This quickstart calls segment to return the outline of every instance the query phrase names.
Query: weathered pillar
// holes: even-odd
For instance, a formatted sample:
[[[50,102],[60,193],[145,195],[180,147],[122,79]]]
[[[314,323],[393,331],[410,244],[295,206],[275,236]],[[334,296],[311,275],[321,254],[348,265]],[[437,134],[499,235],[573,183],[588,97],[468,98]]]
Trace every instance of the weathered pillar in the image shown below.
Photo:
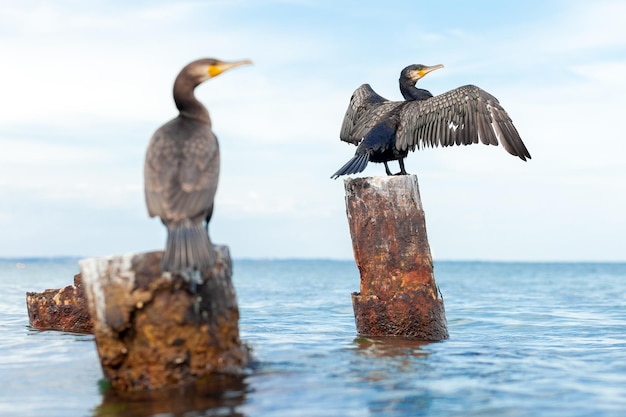
[[[345,179],[346,204],[355,260],[360,272],[360,293],[352,293],[357,331],[361,336],[397,336],[432,341],[446,339],[448,335],[444,305],[434,278],[433,264],[427,237],[424,214],[421,203],[416,175]]]
[[[202,282],[194,290],[183,277],[161,272],[160,263],[162,252],[89,259],[79,261],[94,326],[95,338],[103,372],[113,389],[120,391],[135,391],[153,389],[182,384],[215,374],[242,375],[250,354],[247,347],[240,342],[238,326],[239,313],[231,277],[231,262],[227,246],[217,246],[218,261],[214,267],[202,272]]]
[[[26,302],[30,325],[34,328],[40,330],[53,330],[77,333],[93,333],[93,328],[82,283],[81,275],[77,273],[74,277],[74,285],[67,286],[61,289],[48,289],[41,293],[33,292],[27,292],[26,297]]]

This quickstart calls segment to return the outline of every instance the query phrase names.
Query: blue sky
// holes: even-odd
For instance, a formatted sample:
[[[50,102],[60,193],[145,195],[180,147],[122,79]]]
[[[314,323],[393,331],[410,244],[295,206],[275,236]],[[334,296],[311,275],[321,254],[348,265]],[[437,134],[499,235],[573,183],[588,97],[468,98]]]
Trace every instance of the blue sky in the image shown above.
[[[434,259],[527,260],[626,260],[626,139],[621,123],[626,105],[626,6],[622,1],[538,1],[516,2],[478,1],[251,1],[0,1],[0,231],[0,257],[76,255],[95,256],[162,249],[166,234],[159,220],[148,218],[143,199],[143,158],[153,130],[176,115],[171,95],[172,82],[181,67],[195,58],[252,59],[255,65],[236,69],[198,87],[197,95],[210,111],[222,150],[222,172],[211,229],[213,242],[228,244],[235,258],[352,258],[352,251],[345,212],[343,182],[328,177],[353,155],[355,148],[338,140],[339,127],[352,92],[365,81],[388,99],[400,100],[397,81],[400,70],[408,64],[445,64],[445,68],[426,76],[419,84],[436,95],[464,84],[475,84],[496,96],[514,121],[533,158],[525,163],[498,148],[481,146],[427,150],[408,155],[407,170],[417,175]],[[384,175],[383,165],[371,164],[365,175]]]

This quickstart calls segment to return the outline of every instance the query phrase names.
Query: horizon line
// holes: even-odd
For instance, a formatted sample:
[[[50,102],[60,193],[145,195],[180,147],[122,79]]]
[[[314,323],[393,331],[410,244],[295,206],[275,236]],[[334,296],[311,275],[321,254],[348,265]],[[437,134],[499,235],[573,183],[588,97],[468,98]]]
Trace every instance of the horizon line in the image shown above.
[[[587,263],[585,264],[601,263],[626,264],[626,260],[598,260],[590,259],[578,260],[546,259],[542,260],[520,259],[460,259],[444,258],[438,259],[434,258],[432,262],[469,263],[523,263],[527,264],[550,263]],[[355,262],[353,258],[305,257],[247,257],[232,257],[232,262],[286,262],[290,261],[303,262]],[[60,255],[54,255],[50,256],[0,256],[0,262],[22,262],[45,261],[76,261],[89,258],[94,258],[94,256]],[[106,255],[100,257],[107,257],[112,255]]]

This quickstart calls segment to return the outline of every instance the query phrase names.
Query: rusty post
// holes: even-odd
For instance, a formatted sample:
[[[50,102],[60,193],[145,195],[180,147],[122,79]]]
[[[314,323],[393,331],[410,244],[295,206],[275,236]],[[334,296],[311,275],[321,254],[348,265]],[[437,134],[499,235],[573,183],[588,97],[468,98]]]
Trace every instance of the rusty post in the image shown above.
[[[430,341],[442,340],[448,337],[444,306],[434,278],[433,266],[416,175],[348,179],[344,180],[347,213],[356,263],[360,272],[360,293],[353,293],[352,297],[357,331],[361,336],[397,336]]]
[[[82,283],[81,275],[77,273],[74,277],[74,285],[70,285],[60,289],[48,289],[43,292],[26,292],[26,302],[30,325],[37,330],[53,330],[77,333],[83,333],[88,334],[93,332],[93,328]]]
[[[182,276],[161,272],[160,264],[162,252],[88,259],[79,261],[92,317],[97,348],[103,372],[113,389],[119,392],[142,391],[179,385],[217,374],[242,375],[249,358],[248,348],[240,342],[238,325],[239,313],[231,277],[231,261],[227,246],[215,246],[219,258],[214,266],[201,272],[202,282],[194,290]]]

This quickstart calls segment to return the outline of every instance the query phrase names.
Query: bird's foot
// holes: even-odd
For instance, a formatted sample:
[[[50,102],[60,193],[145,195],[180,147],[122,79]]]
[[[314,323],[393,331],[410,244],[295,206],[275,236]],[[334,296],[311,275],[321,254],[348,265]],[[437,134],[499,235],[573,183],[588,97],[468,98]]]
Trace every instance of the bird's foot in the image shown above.
[[[401,171],[397,174],[395,175],[408,175],[408,173],[406,171],[404,162],[403,158],[399,158],[401,159],[398,159],[400,170]]]

